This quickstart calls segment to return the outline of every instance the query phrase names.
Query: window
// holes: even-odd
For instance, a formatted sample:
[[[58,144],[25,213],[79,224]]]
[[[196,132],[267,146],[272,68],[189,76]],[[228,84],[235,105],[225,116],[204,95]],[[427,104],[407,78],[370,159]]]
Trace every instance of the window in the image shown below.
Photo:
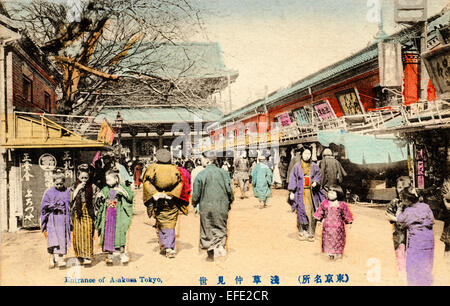
[[[22,93],[24,101],[24,102],[33,103],[32,90],[32,82],[29,78],[24,75],[23,78],[23,84]]]
[[[51,113],[51,97],[46,91],[44,94],[44,108],[47,112]]]

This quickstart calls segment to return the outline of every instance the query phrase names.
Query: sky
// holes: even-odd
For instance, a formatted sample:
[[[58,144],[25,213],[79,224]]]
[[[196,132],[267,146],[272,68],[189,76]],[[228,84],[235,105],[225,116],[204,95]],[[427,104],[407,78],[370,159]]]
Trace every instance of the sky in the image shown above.
[[[402,29],[401,25],[394,24],[394,0],[197,0],[208,12],[204,17],[206,33],[201,39],[219,42],[223,51],[225,64],[228,68],[239,71],[239,77],[231,87],[231,98],[234,110],[263,97],[266,85],[269,93],[289,85],[364,48],[374,41],[374,37],[378,31],[377,6],[382,4],[386,34],[392,34]],[[428,0],[428,17],[432,16],[440,12],[450,0]],[[228,99],[228,89],[222,95],[223,99]]]

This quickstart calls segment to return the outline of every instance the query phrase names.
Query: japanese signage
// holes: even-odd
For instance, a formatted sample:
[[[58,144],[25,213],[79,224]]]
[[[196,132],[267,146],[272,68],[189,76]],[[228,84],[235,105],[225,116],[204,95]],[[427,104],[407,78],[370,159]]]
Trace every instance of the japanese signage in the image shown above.
[[[360,101],[358,93],[356,89],[354,88],[353,88],[348,90],[337,93],[336,92],[336,96],[345,116],[362,114],[364,113],[362,105]]]
[[[314,104],[314,108],[320,119],[323,120],[335,118],[335,114],[329,102],[330,101],[324,100]]]
[[[66,180],[65,186],[69,187],[73,183],[74,171],[72,156],[71,151],[60,151],[49,153],[38,150],[26,152],[20,154],[20,171],[22,182],[23,213],[23,228],[40,227],[40,210],[42,198],[46,190],[53,186],[53,170],[57,167],[62,168],[65,174]]]
[[[288,112],[281,114],[278,116],[278,119],[282,127],[290,125],[292,123],[291,120],[291,119]]]
[[[300,125],[309,125],[310,123],[310,121],[307,112],[304,108],[302,108],[295,111],[296,118],[297,116],[297,123]]]
[[[431,52],[423,54],[424,61],[431,80],[439,96],[445,94],[446,97],[441,98],[446,98],[450,97],[450,44],[448,44]]]
[[[425,187],[424,167],[424,165],[423,151],[421,148],[418,152],[417,165],[417,187],[420,189],[424,189]]]

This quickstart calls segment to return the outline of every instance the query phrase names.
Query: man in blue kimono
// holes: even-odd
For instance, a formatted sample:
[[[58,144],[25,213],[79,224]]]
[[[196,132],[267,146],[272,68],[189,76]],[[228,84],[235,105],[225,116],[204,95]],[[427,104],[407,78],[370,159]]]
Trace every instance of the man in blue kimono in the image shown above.
[[[229,173],[217,166],[217,158],[212,152],[208,157],[209,163],[204,170],[197,175],[193,184],[192,203],[196,211],[200,213],[201,232],[200,239],[200,247],[207,250],[208,257],[207,261],[214,261],[214,257],[222,256],[226,255],[227,224],[229,211],[234,200],[234,195],[232,187],[232,182]]]

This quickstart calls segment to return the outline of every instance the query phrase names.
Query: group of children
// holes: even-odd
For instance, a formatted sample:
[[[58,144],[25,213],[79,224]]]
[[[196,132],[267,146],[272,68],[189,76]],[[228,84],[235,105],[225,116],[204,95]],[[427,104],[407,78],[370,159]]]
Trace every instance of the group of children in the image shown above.
[[[47,240],[47,248],[50,255],[50,268],[57,266],[61,268],[66,265],[65,256],[72,242],[75,255],[85,266],[93,263],[95,229],[97,229],[103,251],[108,253],[106,263],[111,264],[116,256],[120,257],[121,262],[125,264],[129,262],[129,257],[125,250],[127,233],[133,213],[134,199],[133,191],[124,184],[120,183],[119,170],[112,168],[105,173],[106,184],[100,189],[90,180],[89,168],[87,164],[78,166],[78,175],[74,186],[70,187],[65,186],[65,176],[62,170],[55,170],[53,180],[53,187],[49,188],[44,194],[41,206],[41,228]]]

